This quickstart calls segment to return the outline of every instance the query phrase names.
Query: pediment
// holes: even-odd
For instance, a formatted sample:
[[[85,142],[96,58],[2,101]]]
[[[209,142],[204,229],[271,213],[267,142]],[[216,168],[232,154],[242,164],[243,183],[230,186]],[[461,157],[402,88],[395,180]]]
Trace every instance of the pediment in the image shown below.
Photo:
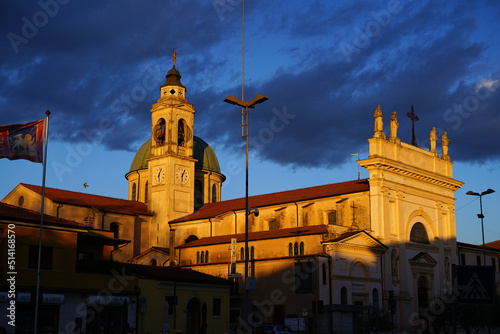
[[[158,266],[163,266],[164,263],[168,261],[170,257],[168,249],[159,247],[152,247],[147,250],[129,260],[128,262],[136,264],[151,265],[152,260],[155,260]]]
[[[384,244],[379,241],[366,232],[364,231],[355,232],[347,233],[336,238],[334,240],[325,242],[325,244],[334,244],[348,246],[361,247],[370,248],[374,248],[382,250],[386,250],[388,248]]]
[[[421,252],[409,260],[410,263],[415,264],[435,265],[437,264],[437,262],[432,256],[425,252]]]

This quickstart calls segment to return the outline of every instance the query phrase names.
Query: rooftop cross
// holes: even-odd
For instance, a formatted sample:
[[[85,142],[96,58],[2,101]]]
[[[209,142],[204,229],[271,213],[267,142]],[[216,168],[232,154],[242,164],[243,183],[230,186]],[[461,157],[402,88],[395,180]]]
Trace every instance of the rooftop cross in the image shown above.
[[[411,144],[418,147],[414,129],[414,123],[417,121],[419,121],[419,117],[415,114],[414,109],[412,104],[411,109],[411,113],[409,112],[407,112],[407,117],[411,119],[412,123],[412,139]]]
[[[353,201],[351,206],[352,210],[353,217],[352,219],[353,221],[351,227],[353,229],[358,230],[358,227],[356,221],[355,213],[355,209],[357,209],[357,206],[355,206],[355,202]]]

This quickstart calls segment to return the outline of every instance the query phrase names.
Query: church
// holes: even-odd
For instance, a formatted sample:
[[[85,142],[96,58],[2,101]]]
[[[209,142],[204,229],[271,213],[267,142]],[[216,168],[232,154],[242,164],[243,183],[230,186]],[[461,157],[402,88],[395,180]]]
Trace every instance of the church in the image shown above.
[[[129,183],[128,200],[99,198],[53,189],[46,192],[46,213],[81,223],[95,230],[111,231],[115,239],[124,240],[115,246],[111,254],[113,260],[151,266],[173,266],[191,269],[231,281],[232,287],[228,313],[232,324],[241,322],[244,285],[251,287],[249,293],[253,326],[258,327],[269,323],[286,324],[298,331],[305,331],[316,327],[321,334],[340,329],[364,331],[360,319],[386,312],[391,314],[390,322],[396,330],[403,331],[427,326],[419,312],[450,287],[452,264],[458,264],[455,218],[455,193],[464,183],[454,179],[446,134],[441,139],[441,153],[436,148],[438,140],[433,129],[429,129],[431,148],[424,149],[401,141],[397,135],[397,113],[392,114],[389,133],[385,133],[381,107],[367,113],[366,121],[374,122],[373,136],[368,138],[369,156],[357,162],[370,173],[368,178],[249,197],[250,212],[246,212],[245,198],[221,201],[224,178],[214,151],[206,142],[194,134],[195,108],[188,101],[188,90],[181,82],[181,74],[176,68],[174,63],[160,89],[159,99],[151,108],[151,136],[138,150],[125,177]],[[20,184],[2,202],[39,211],[40,187]],[[244,283],[245,248],[245,215],[249,221],[248,272],[252,284]],[[492,261],[498,261],[498,254],[488,254]]]
[[[440,155],[436,148],[436,139],[430,128],[431,147],[427,150],[402,142],[397,136],[397,114],[392,115],[388,137],[384,131],[382,112],[380,106],[374,111],[374,135],[368,139],[369,156],[358,163],[369,172],[370,178],[249,197],[249,207],[258,209],[259,215],[249,212],[249,274],[254,285],[249,293],[252,307],[263,323],[296,323],[296,330],[308,326],[319,326],[325,330],[333,326],[351,326],[354,314],[376,308],[391,308],[395,325],[401,330],[420,325],[418,310],[427,307],[433,298],[446,290],[451,279],[451,265],[457,261],[454,193],[464,184],[453,178],[453,164],[448,154],[448,140],[443,136]],[[245,257],[244,238],[246,209],[244,199],[220,200],[224,176],[220,170],[216,155],[208,144],[194,135],[194,106],[188,103],[187,91],[174,64],[160,90],[160,98],[151,108],[151,137],[138,151],[126,177],[129,183],[129,200],[144,203],[153,217],[134,226],[133,241],[133,250],[123,251],[134,263],[188,267],[208,274],[233,280],[236,288],[230,311],[231,322],[236,322],[241,313],[241,297],[245,284],[240,277],[244,270]],[[308,324],[321,307],[325,310],[339,310]],[[131,225],[122,228],[132,230]]]

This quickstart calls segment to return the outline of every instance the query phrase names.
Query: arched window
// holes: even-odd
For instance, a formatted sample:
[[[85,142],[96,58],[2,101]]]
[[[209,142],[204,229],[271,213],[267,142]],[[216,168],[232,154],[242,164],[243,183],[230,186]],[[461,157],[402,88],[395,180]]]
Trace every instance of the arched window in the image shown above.
[[[200,262],[200,253],[201,252],[197,251],[197,255],[196,262],[198,265]]]
[[[193,241],[198,240],[198,237],[194,235],[190,235],[189,237],[185,239],[185,244],[186,244]]]
[[[145,194],[145,203],[148,203],[148,181],[146,181],[145,186],[144,192]]]
[[[293,256],[293,244],[291,243],[289,243],[289,256]]]
[[[161,119],[158,119],[157,123],[154,128],[154,138],[156,142],[156,146],[163,146],[165,143],[165,121],[163,118],[159,118]]]
[[[205,263],[209,263],[209,252],[208,249],[205,253]]]
[[[150,263],[151,266],[157,266],[157,262],[156,259],[152,259]]]
[[[410,237],[410,241],[425,244],[429,244],[429,240],[428,235],[425,228],[423,224],[419,222],[418,222],[413,225],[413,226],[411,230]]]
[[[304,242],[301,242],[300,245],[300,255],[304,255]]]
[[[250,259],[253,260],[254,260],[255,249],[253,245],[250,250]]]
[[[245,252],[244,247],[241,247],[240,255],[240,259],[243,260],[245,259]]]
[[[348,301],[347,294],[347,288],[344,286],[342,286],[341,289],[341,304],[347,304],[347,299]]]
[[[297,242],[295,242],[294,247],[294,255],[297,256],[299,252],[298,246],[299,247]]]
[[[201,251],[201,255],[200,259],[202,264],[203,264],[205,259],[204,252],[205,251]]]
[[[184,120],[182,119],[181,118],[178,122],[178,146],[186,146],[186,125]]]
[[[136,197],[137,189],[136,183],[133,183],[132,188],[132,194],[131,199],[132,201],[136,201]]]
[[[204,203],[203,202],[203,186],[201,181],[199,180],[195,180],[194,199],[194,204],[195,210],[196,210],[202,207]]]
[[[217,188],[215,184],[213,184],[212,187],[212,199],[211,201],[212,203],[217,202]]]

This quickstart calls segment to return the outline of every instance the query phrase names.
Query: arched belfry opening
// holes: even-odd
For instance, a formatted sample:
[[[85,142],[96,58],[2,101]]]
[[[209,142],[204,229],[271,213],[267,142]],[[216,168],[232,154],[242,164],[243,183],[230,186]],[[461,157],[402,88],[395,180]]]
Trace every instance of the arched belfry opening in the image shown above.
[[[165,119],[163,118],[159,118],[161,119],[158,119],[155,126],[154,127],[154,137],[156,145],[157,146],[161,146],[165,145],[165,136],[166,128]]]

